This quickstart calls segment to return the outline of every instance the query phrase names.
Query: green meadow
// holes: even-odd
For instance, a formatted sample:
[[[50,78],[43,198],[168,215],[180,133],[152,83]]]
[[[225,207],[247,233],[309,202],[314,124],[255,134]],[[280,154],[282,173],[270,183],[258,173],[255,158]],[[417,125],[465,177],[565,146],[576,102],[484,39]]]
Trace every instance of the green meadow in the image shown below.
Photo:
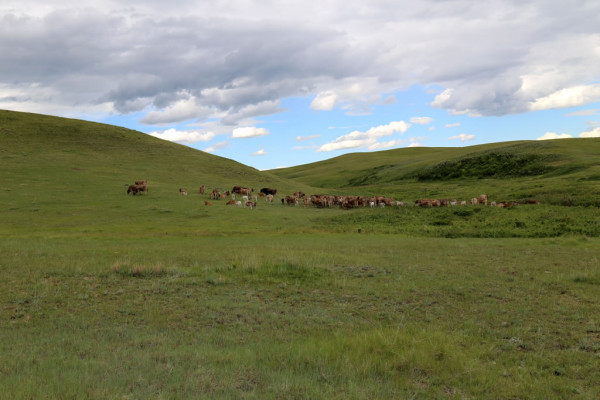
[[[456,149],[402,149],[344,156],[309,165],[266,172],[120,127],[0,110],[0,399],[15,399],[495,399],[600,399],[600,139],[502,143]],[[381,194],[409,204],[423,197],[467,200],[486,192],[492,201],[540,200],[541,205],[520,205],[507,209],[472,205],[439,208],[399,207],[350,209],[283,206],[279,199],[298,190],[311,194]],[[278,188],[275,205],[259,199],[256,209],[236,208],[198,193],[199,185],[228,191],[234,185]],[[127,196],[127,185],[145,178],[150,186],[146,195]],[[178,188],[187,187],[189,196],[178,195]]]

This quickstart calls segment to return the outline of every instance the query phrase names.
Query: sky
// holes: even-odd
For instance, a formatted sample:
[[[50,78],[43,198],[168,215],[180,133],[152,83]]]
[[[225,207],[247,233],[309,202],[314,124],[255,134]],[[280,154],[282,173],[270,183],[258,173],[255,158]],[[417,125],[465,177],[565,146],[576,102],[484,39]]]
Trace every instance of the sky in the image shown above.
[[[450,147],[519,140],[600,137],[600,1],[594,0],[418,0],[292,0],[216,0],[212,1],[176,0],[78,0],[3,0],[0,4],[0,109],[40,113],[122,126],[223,157],[263,170],[305,164],[355,152],[368,152],[417,146]]]

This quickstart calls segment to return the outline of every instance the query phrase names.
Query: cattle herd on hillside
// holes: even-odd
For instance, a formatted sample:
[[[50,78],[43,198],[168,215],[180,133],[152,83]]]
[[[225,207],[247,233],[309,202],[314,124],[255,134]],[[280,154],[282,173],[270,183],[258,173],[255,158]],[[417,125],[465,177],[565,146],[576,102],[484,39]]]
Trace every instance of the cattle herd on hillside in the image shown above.
[[[282,205],[325,208],[339,207],[346,209],[361,207],[369,207],[404,206],[413,205],[419,207],[438,207],[474,205],[496,206],[502,208],[509,208],[519,205],[517,201],[504,201],[498,202],[489,200],[488,195],[482,194],[469,200],[445,199],[434,199],[424,198],[408,203],[383,196],[356,196],[324,195],[320,194],[308,195],[299,191],[281,197],[280,201]],[[226,205],[255,209],[259,203],[259,198],[263,198],[267,204],[274,205],[277,189],[271,188],[263,188],[255,195],[254,188],[236,185],[230,190],[222,191],[216,188],[208,192],[203,184],[199,190],[199,195],[208,195],[210,200],[227,200]],[[138,180],[132,185],[128,185],[127,194],[148,194],[148,184],[146,180]],[[520,204],[541,204],[537,199],[527,199]],[[179,195],[188,195],[187,189],[183,187],[179,189]],[[214,204],[209,201],[204,201],[206,207]]]

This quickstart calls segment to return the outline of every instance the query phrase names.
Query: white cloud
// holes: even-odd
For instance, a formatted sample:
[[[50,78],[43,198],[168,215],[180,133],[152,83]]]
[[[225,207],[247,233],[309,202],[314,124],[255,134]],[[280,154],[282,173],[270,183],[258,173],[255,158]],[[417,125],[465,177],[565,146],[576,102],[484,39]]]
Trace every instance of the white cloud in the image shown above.
[[[584,110],[568,113],[564,115],[566,116],[590,116],[598,114],[599,109],[586,109],[588,110]]]
[[[537,111],[558,108],[574,107],[600,101],[600,84],[593,85],[580,85],[559,90],[548,95],[534,100],[531,104],[531,110]]]
[[[427,117],[412,117],[410,120],[411,123],[416,124],[424,125],[429,124],[432,122],[433,122],[433,118]]]
[[[333,109],[335,105],[338,98],[338,95],[331,91],[327,91],[325,92],[320,92],[310,104],[310,108],[316,111],[328,111]]]
[[[407,148],[418,147],[424,147],[418,142],[412,142],[410,145],[406,146]]]
[[[327,152],[331,151],[358,148],[363,148],[376,145],[378,138],[398,133],[402,134],[406,132],[411,125],[403,121],[394,121],[387,125],[382,125],[371,128],[364,132],[358,131],[354,131],[346,135],[338,137],[337,139],[332,142],[322,145],[316,152]]]
[[[559,134],[552,132],[547,132],[542,136],[537,138],[536,140],[548,140],[559,139],[572,138],[572,136],[568,134],[562,133],[563,134]]]
[[[397,103],[397,99],[395,96],[391,95],[390,95],[383,99],[382,99],[380,103],[386,105],[396,104]]]
[[[261,149],[257,151],[252,153],[252,156],[263,156],[267,154],[267,152],[263,149]]]
[[[237,128],[233,130],[232,134],[232,138],[253,138],[268,135],[271,133],[269,131],[263,128],[251,127],[244,127],[242,128]]]
[[[226,141],[222,142],[219,142],[203,150],[203,151],[208,153],[212,153],[219,150],[224,148],[228,146],[229,143]]]
[[[597,127],[589,131],[582,132],[579,136],[581,138],[596,138],[600,137],[600,127]]]
[[[368,150],[377,150],[395,147],[396,146],[402,145],[405,141],[401,140],[390,140],[392,141],[384,142],[378,142],[373,144],[368,147]]]
[[[462,142],[473,140],[474,140],[475,136],[476,135],[470,134],[463,134],[465,133],[457,135],[456,136],[448,137],[447,140],[459,140]]]
[[[216,135],[212,132],[200,132],[192,130],[188,131],[181,131],[172,128],[162,132],[151,132],[147,134],[165,140],[182,143],[186,143],[207,142],[213,139]]]
[[[460,127],[461,125],[461,124],[457,122],[458,123],[454,123],[446,124],[445,127],[447,128]]]
[[[317,134],[316,135],[306,136],[298,136],[296,137],[296,141],[303,141],[315,139],[321,136],[322,135]]]
[[[163,110],[159,111],[152,111],[145,115],[140,121],[141,123],[151,125],[156,125],[174,123],[180,122],[192,119],[203,119],[215,112],[209,107],[201,106],[197,105],[195,97],[183,92],[182,96],[186,97],[170,105]]]
[[[303,150],[312,149],[316,149],[320,146],[314,145],[308,145],[306,146],[295,146],[291,148],[294,150]]]

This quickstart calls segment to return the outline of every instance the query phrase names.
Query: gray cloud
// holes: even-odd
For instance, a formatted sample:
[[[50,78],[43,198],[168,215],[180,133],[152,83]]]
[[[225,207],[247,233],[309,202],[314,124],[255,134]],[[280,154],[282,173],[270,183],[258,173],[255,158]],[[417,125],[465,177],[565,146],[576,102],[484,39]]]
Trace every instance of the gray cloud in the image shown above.
[[[131,1],[124,7],[120,2],[105,0],[81,2],[77,9],[65,1],[44,2],[32,0],[7,1],[0,8],[0,107],[6,106],[38,109],[67,110],[75,106],[88,110],[111,109],[119,113],[145,112],[144,123],[156,124],[216,118],[231,126],[241,121],[282,111],[278,103],[283,97],[328,94],[336,101],[319,107],[340,107],[353,116],[369,112],[373,104],[392,102],[391,92],[419,84],[442,88],[433,105],[453,112],[477,115],[504,115],[566,104],[561,97],[571,89],[598,81],[600,2],[580,1],[566,7],[563,1],[531,1],[491,0],[484,5],[469,0],[408,2],[400,6],[397,2],[324,1],[309,6],[301,0],[282,3],[245,1],[213,2],[179,1],[175,4],[158,1]],[[582,104],[600,100],[597,88],[583,88]],[[35,93],[26,91],[35,85]]]

